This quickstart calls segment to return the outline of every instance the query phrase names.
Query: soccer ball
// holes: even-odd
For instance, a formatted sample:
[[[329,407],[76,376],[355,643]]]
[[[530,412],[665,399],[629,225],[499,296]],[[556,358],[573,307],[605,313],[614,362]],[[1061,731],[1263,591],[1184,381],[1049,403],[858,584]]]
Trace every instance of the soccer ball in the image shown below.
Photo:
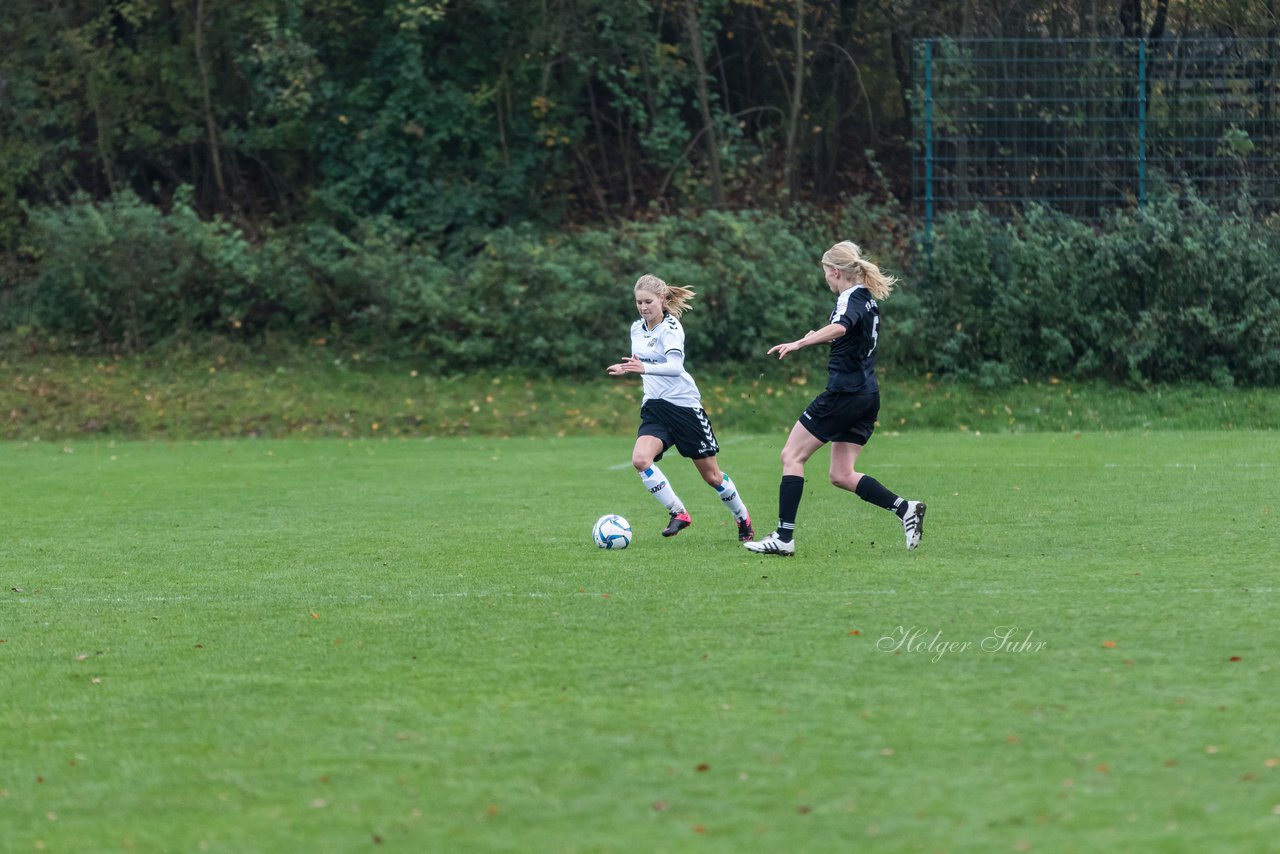
[[[632,538],[632,532],[629,523],[622,517],[615,514],[609,514],[599,518],[593,526],[592,535],[593,540],[598,547],[604,549],[624,549],[628,547]]]

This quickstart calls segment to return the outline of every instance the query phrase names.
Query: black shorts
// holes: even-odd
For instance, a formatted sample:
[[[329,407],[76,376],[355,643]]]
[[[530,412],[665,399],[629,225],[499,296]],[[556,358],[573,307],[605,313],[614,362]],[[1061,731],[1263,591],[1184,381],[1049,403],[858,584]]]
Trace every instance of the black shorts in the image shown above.
[[[798,421],[811,433],[822,442],[841,442],[865,445],[873,433],[880,405],[879,392],[863,393],[844,393],[825,390],[806,409]]]
[[[718,446],[711,424],[703,409],[678,406],[663,400],[650,400],[643,404],[641,410],[641,423],[636,436],[653,436],[663,443],[662,451],[655,456],[655,461],[660,460],[665,452],[674,444],[682,456],[695,460],[717,455]]]

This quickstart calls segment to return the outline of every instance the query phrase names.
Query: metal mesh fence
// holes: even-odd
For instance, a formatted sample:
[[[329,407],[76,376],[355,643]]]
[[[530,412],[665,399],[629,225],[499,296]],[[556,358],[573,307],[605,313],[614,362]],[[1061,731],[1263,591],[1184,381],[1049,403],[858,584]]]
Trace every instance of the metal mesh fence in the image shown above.
[[[1010,216],[1029,203],[1039,203],[1079,218],[1093,219],[1116,207],[1142,206],[1161,185],[1181,193],[1193,192],[1213,205],[1236,211],[1247,201],[1250,209],[1264,214],[1280,210],[1280,76],[1280,43],[1270,39],[1046,40],[919,40],[914,47],[915,146],[913,188],[916,207],[928,226],[942,212],[980,207],[999,216]]]

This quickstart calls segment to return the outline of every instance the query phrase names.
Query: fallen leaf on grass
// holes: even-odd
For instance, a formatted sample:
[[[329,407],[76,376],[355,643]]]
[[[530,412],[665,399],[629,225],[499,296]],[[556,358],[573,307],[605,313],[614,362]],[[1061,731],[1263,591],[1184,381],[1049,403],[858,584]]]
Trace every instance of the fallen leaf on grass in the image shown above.
[[[1102,642],[1102,646],[1105,648],[1112,649],[1117,647],[1117,642],[1110,640]]]

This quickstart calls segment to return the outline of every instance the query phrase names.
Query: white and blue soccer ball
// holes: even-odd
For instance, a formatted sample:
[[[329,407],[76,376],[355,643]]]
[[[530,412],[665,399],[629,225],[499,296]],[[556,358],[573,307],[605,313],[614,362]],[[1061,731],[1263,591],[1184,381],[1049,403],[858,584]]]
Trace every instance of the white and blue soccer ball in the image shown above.
[[[593,526],[592,535],[593,541],[599,548],[618,550],[628,548],[632,538],[632,530],[626,519],[616,514],[609,514],[599,518]]]

